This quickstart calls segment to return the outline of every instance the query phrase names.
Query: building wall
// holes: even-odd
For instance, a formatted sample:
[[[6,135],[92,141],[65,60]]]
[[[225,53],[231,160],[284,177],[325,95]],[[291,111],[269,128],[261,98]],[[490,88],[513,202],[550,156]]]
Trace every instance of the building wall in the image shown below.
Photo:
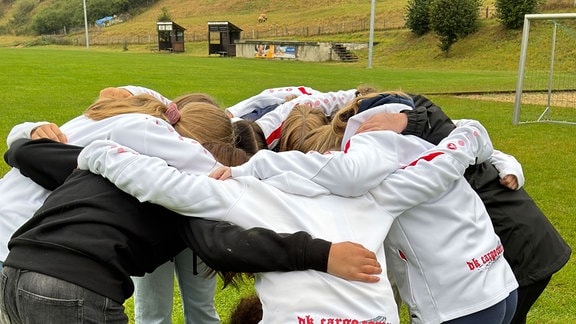
[[[339,60],[338,56],[334,53],[331,47],[331,43],[307,42],[290,42],[268,41],[263,40],[255,41],[244,40],[236,43],[236,57],[268,59],[295,60],[317,62],[335,60]]]

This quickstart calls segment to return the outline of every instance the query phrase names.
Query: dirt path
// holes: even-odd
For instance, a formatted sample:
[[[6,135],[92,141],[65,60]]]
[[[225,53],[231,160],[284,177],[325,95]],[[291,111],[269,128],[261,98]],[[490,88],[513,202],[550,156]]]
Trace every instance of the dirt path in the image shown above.
[[[553,95],[551,102],[552,106],[576,108],[576,92],[561,92]],[[480,100],[515,103],[515,93],[508,93],[506,94],[494,94],[472,95],[461,95],[460,97],[468,98],[476,100]],[[522,98],[522,103],[527,104],[537,104],[545,106],[547,105],[548,97],[546,93],[525,93]]]

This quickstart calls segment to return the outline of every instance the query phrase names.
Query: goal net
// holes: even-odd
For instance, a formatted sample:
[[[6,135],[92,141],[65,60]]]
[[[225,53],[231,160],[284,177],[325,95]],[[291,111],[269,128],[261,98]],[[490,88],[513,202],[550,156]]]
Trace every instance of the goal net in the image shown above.
[[[534,122],[551,122],[576,124],[576,12],[567,14],[531,14],[525,15],[515,100],[513,122],[514,124]]]

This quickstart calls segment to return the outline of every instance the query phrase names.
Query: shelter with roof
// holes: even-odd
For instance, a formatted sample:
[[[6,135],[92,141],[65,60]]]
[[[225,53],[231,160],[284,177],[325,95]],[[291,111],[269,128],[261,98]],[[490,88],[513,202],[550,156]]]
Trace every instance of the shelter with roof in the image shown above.
[[[186,29],[179,25],[171,21],[163,21],[161,22],[157,22],[158,40],[158,50],[160,51],[164,50],[172,52],[184,52],[184,32]]]
[[[209,54],[218,54],[222,56],[236,56],[236,44],[240,39],[242,29],[227,21],[212,21],[208,23],[208,42]]]

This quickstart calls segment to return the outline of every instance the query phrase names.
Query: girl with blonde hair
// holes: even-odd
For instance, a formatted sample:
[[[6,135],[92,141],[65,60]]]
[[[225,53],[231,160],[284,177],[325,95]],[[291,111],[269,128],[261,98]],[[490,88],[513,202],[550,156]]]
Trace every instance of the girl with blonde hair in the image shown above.
[[[341,140],[333,130],[328,120],[323,111],[304,105],[297,105],[292,110],[285,120],[280,137],[279,151],[293,150],[297,150],[305,152],[313,150],[313,151],[324,152],[339,147],[339,140]]]
[[[313,94],[299,96],[289,101],[284,102],[280,104],[271,111],[266,113],[262,116],[255,120],[255,126],[259,127],[264,135],[266,143],[268,149],[277,150],[279,144],[281,132],[285,121],[291,110],[298,106],[305,106],[320,109],[326,116],[330,116],[333,112],[343,108],[347,104],[356,96],[356,88],[349,90],[342,90],[334,92],[330,92],[322,93],[318,92]],[[240,118],[234,117],[233,121],[241,120]],[[225,111],[230,112],[232,108],[229,108]]]
[[[173,102],[156,92],[142,87],[129,86],[104,89],[97,100],[87,108],[83,114],[68,122],[62,126],[60,135],[52,138],[84,147],[94,140],[108,138],[118,133],[119,128],[133,131],[133,139],[123,138],[119,141],[133,140],[143,136],[139,133],[145,125],[144,138],[156,138],[165,131],[176,132],[182,136],[202,143],[209,142],[219,142],[232,143],[233,137],[232,126],[229,119],[210,96],[200,93],[193,93],[178,97]],[[174,275],[176,271],[182,298],[185,315],[188,321],[194,320],[200,323],[220,323],[214,306],[215,278],[202,275],[209,268],[202,262],[196,262],[191,250],[185,250],[176,256],[173,262],[169,262],[149,276],[133,278],[136,286],[135,301],[135,316],[139,324],[161,318],[170,320],[173,307]],[[20,174],[19,170],[13,169],[0,182],[1,201],[0,214],[11,220],[2,224],[1,228],[0,261],[4,261],[8,253],[7,242],[16,229],[29,219],[44,200],[49,191],[39,186]],[[10,134],[9,142],[18,137],[29,137],[31,133],[39,135],[49,127],[58,129],[56,124],[43,123],[25,123],[22,129]],[[156,118],[168,122],[160,124]],[[183,154],[175,149],[174,154]]]
[[[204,275],[212,270],[189,249],[181,252],[170,261],[160,267],[153,272],[144,276],[132,278],[135,286],[134,298],[135,320],[137,324],[145,324],[153,322],[164,322],[171,321],[172,316],[174,293],[174,277],[175,273],[180,291],[185,319],[187,323],[193,322],[206,324],[211,323],[215,324],[221,322],[214,306],[214,296],[216,285],[215,277]],[[90,106],[85,113],[89,117],[96,120],[129,112],[143,113],[165,120],[173,126],[177,133],[182,136],[196,140],[201,143],[213,142],[231,144],[234,138],[231,122],[212,97],[203,93],[190,93],[177,97],[172,101],[164,104],[146,94],[129,96],[124,98],[100,99]]]
[[[202,102],[211,104],[219,108],[221,108],[219,103],[211,96],[207,94],[203,93],[187,93],[189,94],[182,95],[173,99],[173,102],[179,107],[186,105],[187,103],[194,102]]]
[[[180,135],[197,140],[201,143],[212,141],[221,141],[227,143],[232,143],[233,138],[232,127],[230,120],[217,106],[206,102],[199,102],[191,101],[185,104],[179,109],[175,103],[165,105],[150,95],[142,94],[119,99],[102,99],[98,100],[88,107],[84,114],[88,118],[97,121],[111,117],[124,114],[135,113],[145,114],[162,119],[171,124]]]
[[[323,152],[336,149],[340,147],[348,121],[352,116],[356,115],[362,102],[377,97],[381,93],[368,93],[368,94],[356,97],[341,109],[336,111],[330,121],[321,110],[299,105],[292,110],[284,122],[282,127],[282,131],[280,137],[280,151],[292,150],[296,150],[304,152],[313,151]],[[388,95],[408,100],[410,97],[405,93],[401,91],[387,91]],[[407,110],[411,107],[405,107]]]

